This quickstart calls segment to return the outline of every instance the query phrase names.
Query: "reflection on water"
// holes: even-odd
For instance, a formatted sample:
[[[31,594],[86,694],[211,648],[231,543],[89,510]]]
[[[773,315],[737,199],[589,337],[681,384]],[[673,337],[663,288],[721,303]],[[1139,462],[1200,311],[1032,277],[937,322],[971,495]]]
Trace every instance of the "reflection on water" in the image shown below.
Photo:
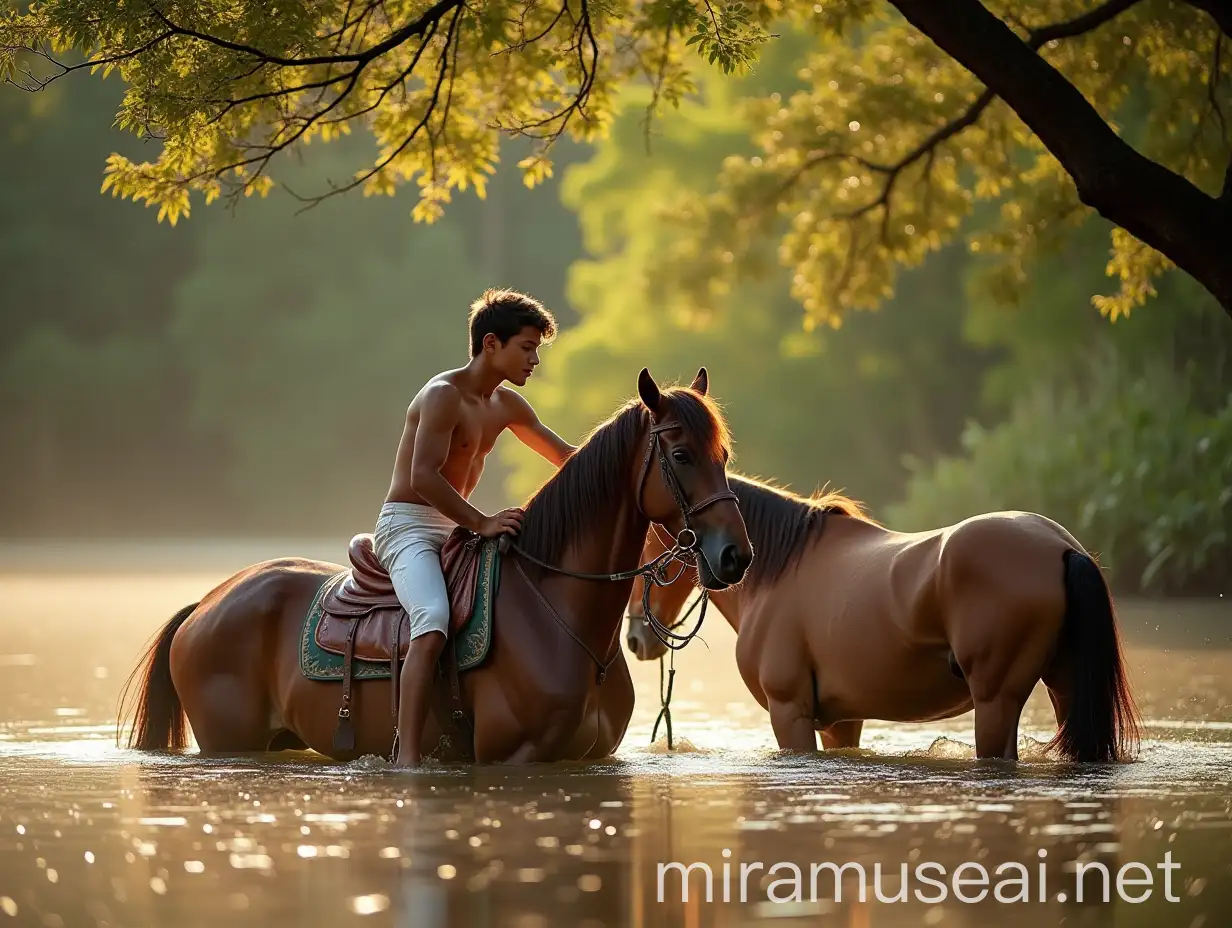
[[[53,575],[0,577],[0,923],[53,926],[236,925],[584,925],[737,925],[774,918],[787,924],[878,925],[1227,925],[1232,914],[1232,661],[1230,609],[1220,603],[1126,607],[1132,677],[1150,725],[1141,763],[1083,770],[1038,760],[1038,743],[1053,732],[1046,696],[1037,691],[1028,707],[1019,766],[974,762],[970,717],[926,726],[867,725],[863,748],[804,760],[777,754],[765,715],[743,690],[731,654],[732,634],[716,615],[700,641],[678,656],[674,716],[677,752],[648,743],[658,705],[658,665],[633,666],[639,702],[631,731],[615,760],[514,769],[436,767],[420,773],[395,772],[373,757],[342,766],[307,753],[208,761],[138,755],[113,746],[115,699],[144,642],[166,618],[220,579],[220,575]],[[686,902],[679,871],[691,866]],[[1087,867],[1078,901],[1076,867]]]

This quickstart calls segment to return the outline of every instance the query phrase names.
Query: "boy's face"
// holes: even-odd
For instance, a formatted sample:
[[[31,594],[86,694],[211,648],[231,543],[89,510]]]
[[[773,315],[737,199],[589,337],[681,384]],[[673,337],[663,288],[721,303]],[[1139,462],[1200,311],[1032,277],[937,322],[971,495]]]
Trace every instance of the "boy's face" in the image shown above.
[[[539,363],[538,349],[542,341],[542,333],[532,326],[526,326],[503,345],[494,335],[489,335],[485,340],[485,350],[492,351],[492,359],[495,367],[509,382],[523,387]]]

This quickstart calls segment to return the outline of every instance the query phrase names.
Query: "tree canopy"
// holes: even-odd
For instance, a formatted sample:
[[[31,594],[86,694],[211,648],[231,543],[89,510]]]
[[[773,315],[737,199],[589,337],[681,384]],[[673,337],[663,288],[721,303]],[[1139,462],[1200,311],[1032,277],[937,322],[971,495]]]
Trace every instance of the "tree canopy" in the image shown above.
[[[1147,305],[1111,326],[1088,301],[1102,285],[1111,223],[1092,213],[1056,235],[1056,251],[1039,254],[1013,306],[978,281],[1003,261],[953,236],[919,267],[907,268],[878,313],[852,313],[842,327],[802,329],[790,268],[769,266],[763,280],[734,280],[721,314],[655,296],[650,271],[682,237],[673,215],[658,208],[680,194],[705,198],[721,191],[723,159],[757,155],[755,100],[801,92],[817,37],[785,29],[744,75],[700,70],[697,90],[646,139],[649,84],[622,93],[604,141],[556,146],[556,175],[526,189],[516,164],[536,143],[520,139],[506,145],[483,199],[460,195],[435,224],[410,223],[406,201],[388,197],[336,196],[305,214],[285,189],[316,190],[374,155],[371,136],[361,133],[278,160],[279,185],[233,214],[217,204],[174,226],[133,201],[98,195],[100,169],[111,151],[141,161],[153,147],[111,125],[125,89],[121,81],[57,82],[39,94],[0,93],[0,161],[10,168],[0,192],[0,334],[0,430],[17,453],[0,456],[0,535],[347,537],[369,524],[382,494],[406,403],[427,376],[466,360],[465,317],[469,300],[489,282],[528,290],[556,310],[563,331],[525,391],[546,421],[574,441],[606,415],[645,363],[660,380],[688,380],[703,363],[737,437],[733,467],[807,491],[827,484],[857,497],[890,527],[927,528],[991,508],[1031,508],[1059,519],[1096,552],[1119,588],[1194,594],[1223,590],[1232,543],[1232,427],[1232,322],[1199,284],[1178,271],[1161,275]],[[551,468],[511,438],[503,438],[473,499],[488,512],[522,499]],[[1122,133],[1140,138],[1151,108],[1127,104]],[[997,219],[998,202],[974,204],[971,228]]]
[[[661,298],[709,309],[738,279],[778,261],[788,267],[810,324],[881,303],[893,290],[896,271],[961,235],[973,250],[1002,256],[995,284],[1021,287],[1031,255],[1093,210],[1115,223],[1107,270],[1119,283],[1114,293],[1095,297],[1100,310],[1115,318],[1144,300],[1160,273],[1176,265],[1199,281],[1232,313],[1232,192],[1227,121],[1232,4],[1224,0],[1041,0],[1026,12],[1005,0],[831,0],[821,3],[648,0],[629,2],[497,0],[478,6],[459,0],[333,0],[266,5],[255,0],[170,0],[115,4],[92,0],[45,0],[0,17],[0,77],[33,89],[80,68],[119,73],[128,88],[117,115],[119,126],[162,143],[155,159],[143,162],[116,154],[108,160],[104,189],[151,204],[169,222],[187,214],[194,190],[207,201],[266,192],[277,176],[279,155],[364,127],[377,142],[374,156],[315,189],[288,189],[308,206],[347,189],[389,195],[408,182],[417,185],[416,219],[437,219],[456,190],[484,188],[499,158],[501,134],[527,135],[537,143],[518,164],[528,185],[550,175],[553,143],[564,135],[592,141],[609,131],[619,93],[635,82],[650,87],[647,115],[667,112],[698,90],[697,74],[714,65],[728,73],[748,70],[773,34],[805,34],[815,42],[798,89],[750,101],[756,150],[727,160],[714,191],[683,194],[671,204],[680,232],[651,274]],[[1137,137],[1121,131],[1139,108],[1148,114]]]
[[[999,260],[950,241],[920,267],[909,268],[879,313],[854,313],[842,327],[801,330],[789,269],[769,267],[762,281],[734,280],[724,312],[701,315],[686,304],[655,300],[648,271],[679,239],[679,229],[654,207],[673,195],[713,196],[724,157],[756,152],[748,127],[755,115],[732,102],[789,89],[811,52],[808,42],[795,37],[766,50],[756,74],[733,80],[714,75],[701,78],[704,102],[686,101],[647,154],[642,121],[650,90],[628,95],[595,156],[563,173],[562,194],[580,221],[587,257],[569,268],[568,298],[580,316],[549,350],[526,391],[544,420],[574,439],[609,412],[613,396],[630,391],[630,373],[646,363],[658,378],[686,382],[703,363],[711,370],[711,394],[723,405],[735,435],[733,470],[772,479],[805,493],[828,486],[855,496],[883,523],[902,530],[929,529],[990,510],[1023,508],[1056,517],[1093,549],[1120,589],[1198,593],[1220,589],[1232,538],[1232,491],[1223,486],[1232,456],[1232,323],[1193,279],[1174,272],[1162,275],[1148,305],[1111,326],[1088,301],[1100,285],[1110,223],[1091,213],[1056,234],[1060,247],[1041,256],[1012,307],[980,281]],[[550,474],[550,466],[512,440],[500,450],[513,469],[507,488],[520,498]]]
[[[821,25],[826,36],[801,72],[805,88],[750,102],[757,151],[726,160],[716,193],[678,198],[672,210],[685,233],[664,257],[657,275],[666,290],[702,306],[722,296],[735,278],[767,266],[774,251],[793,274],[793,293],[815,321],[838,320],[846,309],[874,307],[891,292],[897,267],[914,264],[960,234],[976,253],[999,256],[992,282],[1002,296],[1013,296],[1027,281],[1030,258],[1059,243],[1094,211],[1115,223],[1107,271],[1120,283],[1116,292],[1093,299],[1114,320],[1145,300],[1160,273],[1177,265],[1199,280],[1232,312],[1232,172],[1232,151],[1224,112],[1232,105],[1227,63],[1229,15],[1218,20],[1192,3],[1113,0],[1095,6],[1063,0],[1035,3],[1022,23],[1011,3],[931,2],[894,2],[902,16],[891,15],[886,4],[862,4],[858,29],[839,15]],[[856,4],[826,4],[822,10],[851,9]]]

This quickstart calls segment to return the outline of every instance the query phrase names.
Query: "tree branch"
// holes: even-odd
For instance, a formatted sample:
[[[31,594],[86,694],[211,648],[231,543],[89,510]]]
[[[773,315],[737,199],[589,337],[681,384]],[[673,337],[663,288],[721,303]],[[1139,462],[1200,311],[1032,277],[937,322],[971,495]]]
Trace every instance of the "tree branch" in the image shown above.
[[[512,44],[493,53],[496,56],[522,50],[540,40],[553,30],[568,10],[568,2],[564,2],[554,18],[540,33],[530,38],[523,38],[517,42]],[[525,13],[520,24],[524,35],[525,25]]]
[[[931,159],[939,146],[967,128],[977,123],[983,113],[998,95],[987,87],[961,115],[938,128],[894,164],[878,164],[853,154],[828,152],[819,153],[805,160],[784,182],[778,190],[779,197],[812,168],[826,161],[851,160],[871,171],[885,176],[885,185],[876,199],[842,216],[846,219],[856,219],[878,208],[885,208],[886,214],[883,218],[883,240],[888,222],[889,202],[894,187],[902,172],[926,155]],[[1050,42],[1085,34],[1103,25],[1142,0],[1109,0],[1100,6],[1074,19],[1033,29],[1023,26],[1028,32],[1026,44],[1035,51]]]
[[[251,75],[264,66],[300,67],[342,64],[354,64],[355,68],[324,84],[309,84],[297,89],[323,87],[346,80],[362,71],[368,63],[400,46],[410,39],[435,30],[440,21],[451,11],[463,5],[464,0],[440,0],[414,21],[393,32],[380,42],[361,52],[292,58],[270,54],[252,46],[235,42],[175,24],[152,2],[146,3],[152,14],[166,29],[135,49],[104,58],[67,66],[38,48],[21,48],[43,58],[62,70],[43,81],[31,75],[33,87],[8,81],[25,90],[40,90],[55,80],[80,69],[115,63],[136,57],[175,36],[183,36],[246,55],[256,60],[257,64],[246,75]],[[351,23],[352,27],[363,24],[366,32],[368,18],[377,2],[370,2],[361,16]],[[259,99],[280,97],[281,92],[246,99],[242,102],[254,102]],[[335,38],[335,49],[346,26],[344,22],[344,27],[326,38]],[[239,104],[232,101],[228,110]]]
[[[675,19],[670,17],[666,27],[658,67],[652,71],[643,63],[643,73],[651,87],[651,100],[647,105],[642,123],[646,155],[651,155],[651,141],[654,119],[658,109],[664,83],[674,37]]]
[[[206,43],[254,57],[266,63],[289,67],[297,67],[351,63],[365,64],[395,49],[411,38],[420,35],[454,9],[462,4],[462,0],[439,0],[436,4],[423,13],[418,19],[394,31],[382,41],[362,52],[292,58],[269,54],[257,48],[179,26],[169,20],[153,3],[148,4],[150,9],[172,34],[193,38]]]
[[[976,76],[1018,114],[1073,178],[1081,201],[1160,252],[1204,285],[1232,317],[1232,211],[1183,177],[1141,155],[1112,130],[1079,90],[977,0],[951,0],[941,5],[932,0],[890,0],[905,18]]]
[[[327,125],[339,122],[344,122],[361,117],[377,109],[383,102],[388,94],[397,86],[404,86],[407,79],[413,72],[434,37],[439,26],[439,22],[431,25],[427,33],[423,38],[411,61],[407,66],[398,76],[383,87],[375,101],[354,113],[328,119],[323,121],[321,125]]]
[[[445,37],[445,43],[437,63],[437,74],[428,104],[422,117],[397,147],[373,167],[345,185],[335,187],[327,193],[311,197],[295,197],[306,204],[298,212],[303,212],[319,205],[328,199],[357,188],[388,167],[418,136],[429,123],[440,102],[442,89],[447,75],[451,73],[450,55],[455,46],[457,36],[456,29],[463,13],[466,9],[465,4],[459,0],[456,11],[450,21]],[[426,46],[426,41],[419,51],[420,55]]]
[[[1226,145],[1228,141],[1228,126],[1218,99],[1217,87],[1221,77],[1221,56],[1224,37],[1220,34],[1215,37],[1211,72],[1207,83],[1209,104],[1217,115],[1221,133],[1221,138]]]
[[[69,73],[83,69],[109,65],[134,58],[151,49],[172,36],[172,31],[165,31],[138,47],[130,51],[98,59],[92,59],[72,65],[65,65],[39,49],[22,47],[20,50],[29,52],[43,58],[62,70],[43,81],[29,72],[25,72],[34,82],[32,86],[23,85],[11,80],[6,81],[26,91],[42,90],[53,81]],[[6,50],[18,50],[15,46],[6,46]]]
[[[545,142],[543,148],[549,148],[563,135],[574,113],[578,113],[584,121],[589,119],[586,107],[597,78],[600,55],[600,49],[593,30],[589,0],[580,0],[580,17],[575,24],[573,35],[575,45],[569,50],[576,53],[579,70],[582,76],[578,90],[569,104],[560,111],[540,119],[511,126],[503,126],[496,122],[495,128]],[[532,130],[542,129],[559,121],[559,125],[549,132],[537,132]],[[588,65],[586,50],[589,46],[590,60]]]
[[[354,85],[363,66],[357,66],[350,71],[318,81],[258,93],[232,100],[222,99],[207,100],[205,102],[221,106],[221,111],[209,119],[207,124],[219,121],[232,110],[243,105],[268,99],[275,99],[296,94],[307,90],[316,89],[324,90],[335,84],[350,81],[350,88]]]
[[[1032,50],[1037,50],[1050,42],[1082,35],[1092,31],[1142,0],[1110,0],[1104,4],[1083,15],[1068,21],[1030,30],[1026,43]],[[983,112],[997,96],[992,90],[986,88],[961,116],[938,129],[898,163],[885,170],[890,176],[890,183],[900,171],[955,135],[977,122]]]
[[[348,84],[335,99],[322,109],[306,117],[299,117],[302,121],[302,125],[288,137],[269,145],[250,145],[247,150],[259,150],[260,154],[234,161],[224,166],[199,172],[186,179],[191,182],[207,176],[218,179],[228,172],[255,164],[259,165],[254,177],[245,182],[242,189],[250,184],[265,171],[273,157],[296,142],[315,124],[326,116],[341,103],[355,87],[359,76],[359,68],[350,77]],[[287,116],[283,130],[288,128],[292,118]],[[282,129],[274,137],[281,134]]]
[[[139,0],[139,31],[127,39],[135,47],[77,65],[63,65],[42,49],[42,33],[35,29],[32,52],[43,55],[60,73],[44,81],[29,74],[31,84],[41,86],[71,71],[134,59],[165,43],[196,58],[204,45],[225,50],[223,73],[163,93],[182,110],[199,112],[227,146],[229,163],[217,166],[204,154],[181,171],[148,173],[128,165],[125,170],[161,189],[209,183],[207,200],[223,189],[249,193],[273,160],[315,127],[360,119],[383,105],[399,89],[406,104],[410,95],[407,86],[419,65],[430,70],[424,77],[425,113],[404,137],[389,140],[394,149],[359,177],[318,197],[296,197],[310,206],[357,187],[381,173],[419,139],[425,139],[428,174],[437,182],[437,146],[450,143],[450,118],[456,116],[455,81],[466,74],[462,55],[469,0],[426,0],[434,4],[404,26],[391,21],[384,0],[346,0],[340,22],[332,16],[314,38],[267,50],[210,31],[247,39],[244,32],[230,32],[214,20],[194,17],[192,11],[157,0]],[[522,50],[549,35],[569,16],[573,41],[564,54],[577,62],[558,62],[546,71],[554,78],[563,71],[566,83],[535,108],[536,121],[515,126],[512,131],[545,140],[544,149],[559,139],[575,115],[588,122],[588,107],[599,72],[600,46],[594,28],[592,0],[556,0],[546,12],[547,26],[528,37],[525,18],[532,6],[523,11],[521,41],[492,54]],[[238,108],[264,103],[259,126],[236,128],[223,121]],[[410,64],[396,64],[372,79],[373,62],[405,46]],[[107,16],[93,23],[96,44],[109,34]],[[421,61],[446,31],[439,60]],[[365,96],[357,113],[341,104],[361,91]],[[240,82],[256,74],[263,84],[248,88]],[[153,118],[149,105],[137,119],[148,124]],[[581,84],[574,95],[569,92],[574,76]],[[307,75],[302,68],[321,69]]]
[[[1048,42],[1059,39],[1076,37],[1092,31],[1138,3],[1141,0],[1109,0],[1086,13],[1071,20],[1035,29],[1029,31],[1027,43],[1032,49],[1038,49]]]

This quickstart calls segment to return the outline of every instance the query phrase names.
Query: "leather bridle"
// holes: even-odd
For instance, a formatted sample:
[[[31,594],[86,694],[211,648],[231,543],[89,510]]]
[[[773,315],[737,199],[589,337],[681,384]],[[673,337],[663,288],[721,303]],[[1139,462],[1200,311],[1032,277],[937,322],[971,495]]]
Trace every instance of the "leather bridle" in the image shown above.
[[[738,498],[730,488],[715,493],[692,505],[688,504],[675,473],[668,461],[659,436],[662,432],[682,427],[674,422],[652,426],[650,430],[651,436],[639,477],[636,500],[640,514],[646,517],[657,534],[658,528],[641,505],[644,484],[649,472],[651,460],[656,450],[665,483],[668,487],[681,514],[684,526],[675,538],[675,546],[681,550],[700,553],[699,540],[690,525],[689,518],[716,502],[729,499],[738,502]],[[686,533],[691,537],[688,543],[683,540]]]
[[[681,515],[683,527],[668,550],[645,564],[628,571],[600,574],[577,572],[546,563],[525,551],[516,541],[509,540],[507,545],[521,556],[543,568],[575,578],[616,581],[631,579],[640,576],[649,576],[649,571],[675,559],[692,566],[690,559],[701,553],[700,540],[690,523],[690,517],[723,499],[738,502],[738,497],[730,488],[717,492],[694,504],[688,504],[678,479],[668,460],[660,438],[661,433],[683,427],[677,423],[666,423],[651,426],[650,439],[639,476],[637,487],[636,503],[639,513],[650,522],[651,528],[658,532],[655,522],[646,512],[642,504],[642,497],[652,457],[657,455],[663,476]],[[503,536],[503,545],[510,536]]]
[[[678,580],[689,566],[696,566],[698,554],[704,559],[698,535],[692,527],[690,517],[715,503],[725,500],[739,501],[737,495],[728,488],[713,494],[694,504],[689,504],[674,470],[669,462],[660,436],[664,432],[684,427],[677,422],[652,425],[647,449],[638,478],[636,502],[639,513],[649,521],[652,529],[658,534],[658,527],[645,511],[641,501],[652,458],[657,456],[665,483],[672,495],[682,518],[683,527],[666,551],[645,564],[628,571],[602,574],[582,573],[549,564],[528,553],[507,535],[501,541],[525,559],[545,569],[578,579],[620,581],[642,576],[644,580],[644,606],[647,622],[666,647],[676,649],[684,647],[699,631],[705,614],[705,604],[693,632],[678,636],[651,614],[649,604],[649,589],[652,584],[659,586],[670,585]],[[599,667],[599,682],[603,681],[611,664],[619,653],[619,646],[606,662],[598,658],[573,631],[525,574],[520,565],[514,564],[548,611],[574,640],[585,649]],[[666,569],[671,562],[679,562],[683,565],[671,580],[667,578]],[[703,599],[708,599],[708,591],[703,591]]]

